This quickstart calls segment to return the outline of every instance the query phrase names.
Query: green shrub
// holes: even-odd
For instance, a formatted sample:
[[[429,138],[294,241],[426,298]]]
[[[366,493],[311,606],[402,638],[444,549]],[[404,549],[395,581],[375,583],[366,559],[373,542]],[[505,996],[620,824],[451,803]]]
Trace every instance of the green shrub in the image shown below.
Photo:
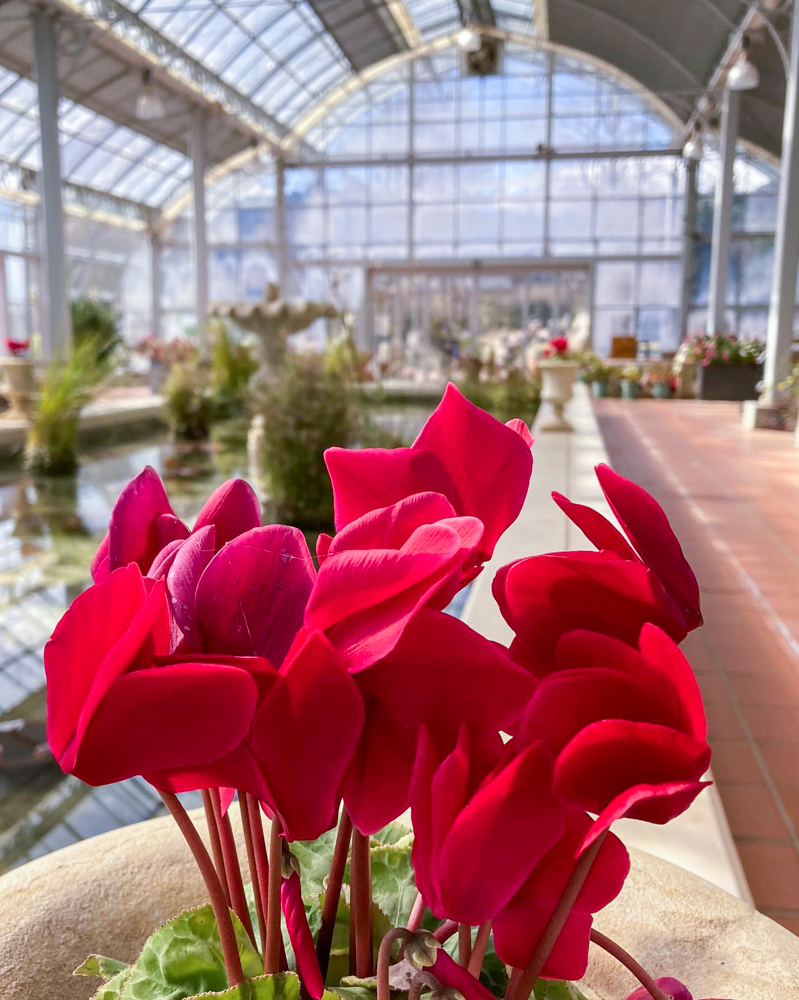
[[[206,371],[197,363],[174,364],[165,386],[167,420],[174,437],[179,440],[199,441],[206,440],[209,436],[215,413],[215,405],[207,383]]]
[[[98,361],[108,361],[121,343],[118,325],[120,320],[112,307],[105,303],[89,298],[72,300],[70,307],[74,346],[78,347],[87,342],[92,342]]]
[[[81,409],[92,399],[109,370],[108,355],[102,356],[102,351],[92,337],[86,337],[76,344],[67,361],[52,361],[40,385],[39,397],[29,424],[24,461],[28,468],[37,473],[53,475],[73,474],[78,466],[77,441]]]
[[[211,369],[210,380],[218,415],[224,417],[238,416],[243,413],[246,405],[248,385],[252,376],[258,368],[258,363],[249,344],[234,340],[226,323],[217,320],[212,326],[213,338],[211,353]]]
[[[358,416],[355,390],[345,373],[333,366],[326,366],[324,357],[292,355],[288,359],[286,373],[280,381],[263,389],[257,406],[264,419],[264,439],[260,457],[268,491],[277,511],[278,519],[308,529],[331,530],[333,521],[333,496],[323,457],[324,452],[328,447],[352,445],[358,432]]]
[[[486,410],[504,422],[514,418],[520,418],[531,424],[534,419],[540,403],[541,388],[539,379],[516,369],[511,369],[504,378],[494,381],[483,382],[471,379],[466,379],[458,384],[458,388],[472,403]]]

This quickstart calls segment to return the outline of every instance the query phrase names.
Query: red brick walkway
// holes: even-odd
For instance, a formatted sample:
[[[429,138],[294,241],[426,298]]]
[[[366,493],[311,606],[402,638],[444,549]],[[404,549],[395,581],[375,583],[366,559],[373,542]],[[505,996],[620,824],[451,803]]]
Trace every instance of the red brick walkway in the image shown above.
[[[705,626],[690,636],[684,647],[695,669],[706,703],[715,778],[757,907],[799,935],[799,553],[799,453],[790,434],[765,431],[745,432],[741,426],[739,404],[725,403],[601,400],[594,405],[613,467],[651,491],[663,505],[697,575],[701,587]]]

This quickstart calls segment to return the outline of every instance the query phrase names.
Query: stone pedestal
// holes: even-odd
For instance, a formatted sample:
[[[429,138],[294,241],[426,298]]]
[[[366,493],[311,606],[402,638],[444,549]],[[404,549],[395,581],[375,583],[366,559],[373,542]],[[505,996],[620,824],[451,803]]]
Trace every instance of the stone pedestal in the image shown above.
[[[548,360],[539,362],[538,366],[542,376],[541,409],[537,422],[538,430],[543,431],[572,431],[572,427],[564,417],[564,408],[571,398],[574,381],[580,365],[575,362]]]
[[[0,358],[0,368],[5,378],[4,392],[9,401],[9,408],[2,416],[7,419],[28,419],[32,408],[36,386],[34,364],[33,360],[29,358],[9,356]]]

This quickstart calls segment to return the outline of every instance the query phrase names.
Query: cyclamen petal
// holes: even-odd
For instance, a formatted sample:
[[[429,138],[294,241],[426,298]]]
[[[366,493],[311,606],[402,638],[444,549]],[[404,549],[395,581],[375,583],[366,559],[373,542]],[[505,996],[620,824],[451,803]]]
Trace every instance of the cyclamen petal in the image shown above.
[[[474,976],[466,969],[457,963],[452,958],[443,948],[439,948],[436,953],[436,960],[429,970],[442,986],[454,989],[461,993],[466,1000],[495,1000],[492,993]]]
[[[261,525],[261,513],[260,504],[252,487],[242,479],[230,479],[216,489],[206,502],[198,516],[193,529],[195,533],[206,525],[214,525],[217,550],[237,536]]]
[[[298,973],[307,991],[314,1000],[321,1000],[325,990],[312,935],[309,927],[301,892],[301,879],[295,871],[289,878],[282,881],[281,888],[281,906],[296,962]]]
[[[674,1000],[694,1000],[687,987],[679,981],[670,977],[662,977],[655,980],[656,984],[661,988],[666,995]],[[652,1000],[650,992],[643,986],[637,989],[628,996],[627,1000]]]
[[[162,546],[159,541],[157,523],[161,515],[174,515],[160,476],[152,467],[148,466],[125,486],[116,502],[110,519],[108,537],[108,555],[110,572],[133,562],[138,564],[144,574]]]

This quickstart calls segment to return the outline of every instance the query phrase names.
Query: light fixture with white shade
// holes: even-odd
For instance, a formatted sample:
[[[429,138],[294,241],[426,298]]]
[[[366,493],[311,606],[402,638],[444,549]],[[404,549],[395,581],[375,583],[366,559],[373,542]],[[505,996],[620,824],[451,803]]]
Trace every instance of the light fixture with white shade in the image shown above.
[[[683,148],[683,157],[688,160],[697,161],[701,160],[703,153],[703,144],[701,136],[701,130],[699,124],[694,124],[693,128]]]
[[[758,69],[750,60],[748,56],[750,40],[748,35],[743,35],[740,53],[736,61],[730,69],[727,76],[727,86],[734,91],[748,91],[757,88],[760,83],[760,75]]]
[[[163,118],[166,112],[163,101],[153,86],[150,69],[144,69],[142,77],[142,89],[137,99],[135,111],[136,118],[143,121],[149,121]]]
[[[458,44],[462,51],[469,53],[474,53],[479,51],[482,46],[482,39],[479,32],[473,27],[467,24],[459,33],[457,38]]]

